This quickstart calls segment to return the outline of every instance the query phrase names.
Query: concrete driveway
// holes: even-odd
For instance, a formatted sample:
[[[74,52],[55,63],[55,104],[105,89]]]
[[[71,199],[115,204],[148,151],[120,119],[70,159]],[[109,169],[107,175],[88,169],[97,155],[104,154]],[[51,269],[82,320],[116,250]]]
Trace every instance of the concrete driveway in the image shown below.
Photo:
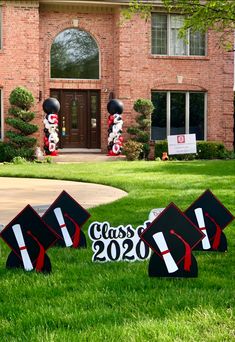
[[[14,178],[0,177],[0,224],[6,225],[27,205],[29,204],[34,207],[39,214],[42,214],[45,210],[57,197],[63,190],[67,191],[80,205],[87,209],[99,205],[112,202],[121,198],[127,195],[127,192],[108,186],[100,185],[96,184],[56,180],[23,178]]]

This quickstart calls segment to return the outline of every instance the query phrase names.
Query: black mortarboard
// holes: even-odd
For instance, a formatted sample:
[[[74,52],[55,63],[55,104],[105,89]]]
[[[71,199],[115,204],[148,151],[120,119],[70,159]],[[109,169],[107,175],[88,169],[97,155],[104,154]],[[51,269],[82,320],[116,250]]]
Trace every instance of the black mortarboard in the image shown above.
[[[206,236],[196,248],[197,250],[218,251],[227,251],[227,242],[226,237],[222,230],[235,218],[216,197],[208,188],[195,202],[193,202],[185,212],[185,215],[196,225],[200,227],[200,228]]]
[[[197,276],[197,265],[196,260],[192,255],[192,250],[202,239],[204,235],[180,210],[174,203],[170,203],[143,232],[140,237],[143,241],[147,243],[154,252],[150,260],[149,269],[149,276],[182,277],[193,277]]]
[[[48,248],[52,246],[56,242],[57,238],[52,230],[43,222],[41,218],[31,206],[27,205],[1,232],[0,235],[5,242],[7,243],[14,253],[10,253],[7,262],[7,267],[23,267],[28,271],[35,268],[38,271],[47,272],[51,272],[51,266],[49,258],[45,254]]]
[[[81,247],[86,247],[86,241],[85,234],[81,230],[82,225],[86,222],[90,215],[84,208],[69,195],[66,191],[62,191],[62,192],[57,198],[51,205],[42,217],[42,218],[51,228],[57,235],[60,239],[58,241],[60,245],[70,247],[68,246],[73,246],[74,248]]]

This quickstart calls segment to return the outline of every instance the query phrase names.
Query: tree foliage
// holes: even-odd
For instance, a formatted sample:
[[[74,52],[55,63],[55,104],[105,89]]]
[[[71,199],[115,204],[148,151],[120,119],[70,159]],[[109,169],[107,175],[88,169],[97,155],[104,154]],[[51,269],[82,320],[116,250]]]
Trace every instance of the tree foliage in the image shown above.
[[[136,120],[137,125],[128,127],[127,131],[131,136],[132,140],[139,142],[143,144],[143,155],[141,155],[141,157],[147,159],[149,152],[150,129],[151,123],[151,114],[153,111],[154,107],[151,101],[152,100],[144,99],[137,99],[134,104],[133,108],[138,114],[136,117],[135,122]]]
[[[34,103],[34,98],[31,92],[25,88],[21,87],[16,87],[11,93],[9,99],[11,106],[9,109],[9,116],[5,120],[7,124],[13,128],[13,129],[7,131],[6,136],[9,141],[6,145],[5,152],[7,156],[6,160],[11,160],[16,156],[20,156],[29,159],[33,158],[34,151],[34,147],[37,141],[35,137],[29,136],[38,130],[38,126],[30,123],[31,120],[35,117],[35,113],[30,110]]]
[[[185,16],[184,24],[179,33],[181,38],[184,37],[188,29],[195,31],[205,32],[209,29],[211,29],[221,33],[220,38],[221,43],[228,48],[232,47],[231,35],[234,29],[235,17],[235,0],[162,0],[163,5],[165,6],[168,12],[179,13]],[[154,1],[131,0],[129,4],[129,13],[144,13],[146,18],[146,8],[149,16],[153,7]],[[145,8],[145,3],[148,6]]]

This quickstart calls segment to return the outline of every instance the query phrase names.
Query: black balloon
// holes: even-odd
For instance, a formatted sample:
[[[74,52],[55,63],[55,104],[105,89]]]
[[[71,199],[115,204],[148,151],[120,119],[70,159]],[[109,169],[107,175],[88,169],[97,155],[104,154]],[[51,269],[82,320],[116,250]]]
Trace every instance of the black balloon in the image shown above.
[[[120,100],[116,99],[113,99],[109,101],[107,105],[107,109],[110,114],[117,114],[115,113],[122,114],[123,112],[124,106],[122,102]]]
[[[60,105],[59,101],[55,98],[47,98],[43,103],[43,109],[45,113],[50,114],[58,113],[60,109]]]

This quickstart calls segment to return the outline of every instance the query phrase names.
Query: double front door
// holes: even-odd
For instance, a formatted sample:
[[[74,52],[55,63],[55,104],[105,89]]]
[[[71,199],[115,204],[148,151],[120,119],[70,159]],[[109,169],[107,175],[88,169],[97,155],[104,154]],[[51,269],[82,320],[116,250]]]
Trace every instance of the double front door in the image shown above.
[[[59,136],[60,140],[59,145],[60,148],[100,148],[100,92],[91,90],[59,90],[51,90],[51,97],[54,97],[58,99],[60,103],[59,120]]]

